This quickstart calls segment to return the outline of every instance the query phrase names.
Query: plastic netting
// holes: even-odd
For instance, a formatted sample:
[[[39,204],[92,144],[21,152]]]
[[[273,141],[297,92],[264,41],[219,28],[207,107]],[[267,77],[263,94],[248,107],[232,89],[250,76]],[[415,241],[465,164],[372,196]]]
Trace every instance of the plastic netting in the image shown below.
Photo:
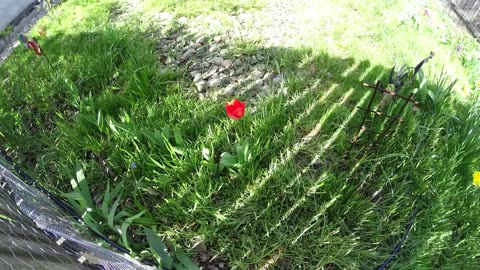
[[[127,270],[131,269],[150,270],[156,268],[149,266],[143,265],[127,255],[116,252],[102,247],[85,237],[78,228],[84,226],[82,222],[75,221],[47,195],[41,192],[36,188],[27,184],[20,176],[15,173],[13,167],[0,158],[0,269],[48,269],[52,270],[61,269],[96,269]]]

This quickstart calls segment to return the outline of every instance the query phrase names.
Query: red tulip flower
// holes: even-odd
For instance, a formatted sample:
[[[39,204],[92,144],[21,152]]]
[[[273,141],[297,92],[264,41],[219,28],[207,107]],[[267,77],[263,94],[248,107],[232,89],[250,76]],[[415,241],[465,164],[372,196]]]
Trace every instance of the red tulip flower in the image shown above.
[[[235,98],[231,101],[226,103],[226,110],[227,116],[234,120],[239,120],[244,116],[245,110],[245,102],[242,102]]]
[[[31,48],[35,53],[36,54],[39,56],[43,55],[42,54],[41,50],[39,45],[35,39],[33,39],[27,42],[28,49],[29,48]]]

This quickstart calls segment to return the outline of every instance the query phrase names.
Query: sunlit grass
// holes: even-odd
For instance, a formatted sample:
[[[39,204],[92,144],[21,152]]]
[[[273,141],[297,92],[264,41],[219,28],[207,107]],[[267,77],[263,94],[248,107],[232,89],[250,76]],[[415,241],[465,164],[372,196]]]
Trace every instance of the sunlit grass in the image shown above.
[[[260,51],[269,57],[283,76],[287,94],[273,94],[257,101],[255,114],[248,112],[239,122],[227,118],[224,111],[225,98],[199,100],[184,67],[167,68],[158,63],[155,46],[162,33],[151,24],[151,13],[172,12],[178,17],[229,15],[239,11],[254,12],[270,3],[264,1],[131,1],[139,8],[127,14],[128,6],[124,1],[70,0],[61,5],[38,23],[47,28],[47,36],[38,39],[52,63],[53,71],[44,60],[19,46],[0,68],[0,139],[3,146],[50,190],[68,191],[77,160],[82,163],[93,193],[102,196],[108,181],[112,187],[123,181],[126,190],[119,207],[133,213],[140,212],[140,206],[145,206],[169,244],[173,243],[195,256],[201,249],[193,247],[200,239],[209,256],[224,261],[231,269],[371,269],[387,258],[401,237],[416,198],[421,197],[419,212],[414,228],[392,265],[398,269],[431,268],[471,269],[478,264],[480,219],[475,211],[478,192],[471,184],[471,172],[479,165],[478,105],[474,95],[462,103],[455,93],[442,104],[433,104],[426,93],[419,93],[420,110],[414,114],[409,106],[404,113],[405,122],[394,129],[395,136],[368,152],[357,146],[347,152],[363,113],[356,106],[365,106],[373,90],[362,87],[363,82],[385,81],[393,64],[415,64],[433,50],[437,54],[425,67],[428,89],[435,89],[442,66],[464,84],[476,75],[476,62],[454,52],[459,41],[469,44],[471,52],[477,49],[466,35],[454,32],[455,27],[441,16],[435,22],[440,28],[430,24],[414,1],[303,1],[295,11],[301,13],[298,23],[309,23],[290,41],[297,46],[262,47],[261,42],[243,40],[230,48],[234,53]],[[248,140],[252,156],[250,160],[219,172],[207,167],[203,153],[206,148],[217,163],[222,152],[234,153],[243,140]],[[418,21],[398,19],[410,7],[419,14]],[[438,42],[443,33],[451,33],[446,43]],[[362,138],[366,141],[374,138],[365,133]]]

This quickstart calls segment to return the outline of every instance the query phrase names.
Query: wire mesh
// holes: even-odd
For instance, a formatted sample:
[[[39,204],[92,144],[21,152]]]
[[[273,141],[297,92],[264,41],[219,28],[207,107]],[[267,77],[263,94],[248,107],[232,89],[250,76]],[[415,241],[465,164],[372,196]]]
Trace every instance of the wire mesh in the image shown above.
[[[51,270],[62,269],[93,269],[126,270],[134,269],[147,270],[156,269],[150,266],[143,265],[127,255],[104,248],[85,237],[78,228],[84,227],[83,222],[74,220],[49,197],[35,188],[25,183],[4,160],[0,158],[0,269],[47,269]]]

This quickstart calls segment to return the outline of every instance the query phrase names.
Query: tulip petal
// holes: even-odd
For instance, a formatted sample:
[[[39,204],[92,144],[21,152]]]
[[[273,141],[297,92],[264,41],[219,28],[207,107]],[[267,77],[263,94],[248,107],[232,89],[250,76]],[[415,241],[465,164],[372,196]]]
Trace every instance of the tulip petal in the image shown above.
[[[226,102],[226,105],[225,105],[227,116],[234,120],[239,120],[244,116],[245,110],[245,102],[242,102],[235,98],[229,102]]]

